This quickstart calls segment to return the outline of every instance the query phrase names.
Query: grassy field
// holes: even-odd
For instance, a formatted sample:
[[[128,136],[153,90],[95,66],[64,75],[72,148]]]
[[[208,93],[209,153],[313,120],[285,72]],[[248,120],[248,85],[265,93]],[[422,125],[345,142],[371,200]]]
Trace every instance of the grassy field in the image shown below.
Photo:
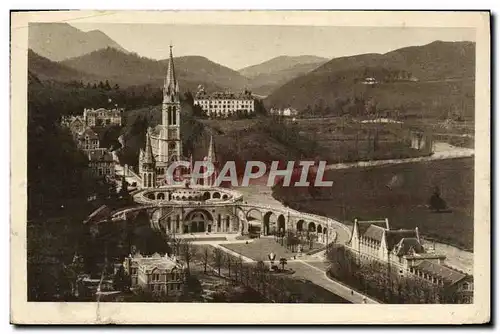
[[[313,198],[308,190],[274,187],[274,196],[281,201],[286,201],[288,205],[296,209],[325,215],[346,221],[351,221],[356,217],[360,219],[389,218],[392,228],[411,228],[418,227],[421,235],[468,250],[472,250],[474,226],[473,218],[474,180],[474,158],[455,159],[384,166],[326,171],[325,179],[334,181],[332,188],[318,188]],[[435,213],[428,209],[427,204],[436,186],[440,189],[441,196],[446,202],[451,212]]]

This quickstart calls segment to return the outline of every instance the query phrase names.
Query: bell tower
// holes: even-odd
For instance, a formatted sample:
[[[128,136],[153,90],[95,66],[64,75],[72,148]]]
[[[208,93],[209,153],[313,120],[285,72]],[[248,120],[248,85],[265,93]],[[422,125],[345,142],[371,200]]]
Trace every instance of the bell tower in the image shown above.
[[[176,78],[174,63],[173,59],[172,46],[170,46],[170,55],[168,64],[167,75],[165,79],[163,90],[162,115],[162,130],[160,135],[159,152],[159,161],[166,163],[179,160],[182,153],[182,146],[180,130],[180,114],[181,109],[178,82]]]

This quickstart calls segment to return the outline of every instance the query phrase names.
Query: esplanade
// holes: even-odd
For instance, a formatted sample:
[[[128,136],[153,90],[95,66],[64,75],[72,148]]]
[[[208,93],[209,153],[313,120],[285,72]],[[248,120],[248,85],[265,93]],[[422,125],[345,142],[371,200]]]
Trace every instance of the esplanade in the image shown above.
[[[248,235],[252,229],[262,235],[268,235],[288,231],[309,233],[317,236],[317,241],[321,243],[332,242],[340,230],[343,234],[350,233],[345,225],[332,219],[312,214],[300,212],[287,207],[266,205],[255,203],[248,203],[244,201],[244,196],[236,190],[224,188],[195,185],[193,186],[169,186],[154,188],[146,188],[137,190],[131,194],[135,205],[113,211],[109,216],[93,223],[108,223],[127,219],[131,213],[142,211],[147,212],[152,228],[163,231],[165,233],[178,236],[187,235],[216,235],[225,234]]]

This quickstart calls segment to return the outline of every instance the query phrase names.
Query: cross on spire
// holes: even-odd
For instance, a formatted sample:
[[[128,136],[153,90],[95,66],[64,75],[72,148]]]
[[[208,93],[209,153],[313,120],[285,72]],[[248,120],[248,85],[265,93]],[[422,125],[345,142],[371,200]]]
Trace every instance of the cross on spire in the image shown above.
[[[172,102],[177,101],[179,92],[178,85],[176,78],[173,57],[173,53],[172,51],[173,47],[170,43],[170,54],[168,63],[167,74],[164,85],[164,101],[166,98],[168,102]]]

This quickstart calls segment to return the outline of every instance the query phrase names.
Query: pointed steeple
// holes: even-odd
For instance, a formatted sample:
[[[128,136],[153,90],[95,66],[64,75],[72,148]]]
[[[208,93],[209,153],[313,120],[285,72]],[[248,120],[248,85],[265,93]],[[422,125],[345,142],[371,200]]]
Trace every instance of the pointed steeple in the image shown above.
[[[177,101],[178,97],[179,90],[178,83],[176,79],[173,57],[172,49],[172,45],[170,45],[170,55],[168,64],[167,75],[165,79],[163,92],[164,96],[164,99],[168,98],[167,102],[173,102]]]
[[[215,147],[213,139],[213,135],[210,136],[210,141],[207,158],[208,161],[215,162],[216,160],[216,156]]]
[[[153,164],[154,162],[154,158],[153,151],[150,138],[151,130],[149,127],[146,134],[146,145],[144,153],[144,163]]]

